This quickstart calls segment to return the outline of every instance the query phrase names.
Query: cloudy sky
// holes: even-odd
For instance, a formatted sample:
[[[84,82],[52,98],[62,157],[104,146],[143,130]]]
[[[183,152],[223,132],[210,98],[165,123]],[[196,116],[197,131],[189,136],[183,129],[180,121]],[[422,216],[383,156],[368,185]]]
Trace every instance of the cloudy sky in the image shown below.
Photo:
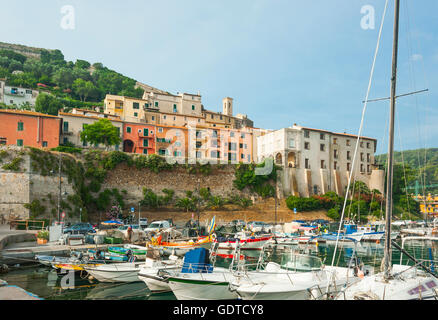
[[[360,120],[385,0],[224,0],[216,1],[194,0],[128,0],[10,1],[0,0],[0,41],[52,49],[60,49],[68,60],[84,59],[92,63],[99,62],[110,68],[142,82],[174,93],[179,92],[202,93],[204,107],[220,112],[222,98],[228,96],[235,98],[235,113],[244,113],[254,120],[256,127],[277,129],[297,124],[331,131],[357,133]],[[400,30],[399,82],[398,94],[429,88],[429,93],[399,99],[396,138],[396,150],[424,147],[438,147],[438,113],[436,108],[438,63],[438,18],[438,0],[402,0]],[[390,0],[370,98],[389,97],[390,81],[394,0]],[[365,119],[364,134],[379,139],[378,153],[386,152],[386,136],[389,101],[369,103]],[[371,11],[361,11],[364,6],[374,8],[374,29],[371,20],[365,19]],[[69,8],[74,8],[74,27],[71,22],[72,12]]]

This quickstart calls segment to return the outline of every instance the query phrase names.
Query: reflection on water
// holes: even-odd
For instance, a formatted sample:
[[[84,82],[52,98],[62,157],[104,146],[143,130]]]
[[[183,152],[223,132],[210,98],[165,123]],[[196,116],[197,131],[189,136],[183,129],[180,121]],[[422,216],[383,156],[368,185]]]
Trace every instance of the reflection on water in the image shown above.
[[[58,275],[55,270],[45,267],[23,266],[1,277],[11,285],[16,285],[45,299],[52,300],[102,300],[174,300],[175,296],[171,293],[152,294],[145,284],[141,281],[133,283],[101,283],[82,278],[78,275],[74,275],[74,278],[64,278]],[[384,245],[375,243],[339,243],[334,265],[346,266],[354,254],[365,264],[375,266],[375,271],[379,273],[384,251]],[[280,263],[282,254],[293,249],[299,249],[318,256],[327,265],[331,265],[334,251],[334,244],[301,245],[278,245],[272,251],[267,253],[269,261]],[[436,242],[424,241],[411,241],[405,244],[406,251],[417,259],[422,260],[435,260],[438,255],[438,246]],[[216,266],[228,267],[232,260],[233,251],[219,251],[216,260]],[[247,264],[256,264],[261,251],[240,251]],[[394,247],[392,257],[393,264],[400,264],[400,252]],[[404,254],[402,264],[414,265]],[[429,265],[435,271],[435,264]]]

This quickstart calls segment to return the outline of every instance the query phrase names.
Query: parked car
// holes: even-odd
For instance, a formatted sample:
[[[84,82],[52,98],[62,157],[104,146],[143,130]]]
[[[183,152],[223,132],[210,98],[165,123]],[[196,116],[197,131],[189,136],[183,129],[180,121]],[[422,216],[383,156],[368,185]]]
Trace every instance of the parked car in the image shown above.
[[[253,232],[267,232],[269,233],[273,231],[274,230],[274,226],[260,221],[252,221],[247,224],[247,228]]]
[[[171,227],[169,221],[165,220],[161,220],[163,221],[155,221],[150,224],[145,230],[144,228],[145,233],[157,233],[163,230]]]
[[[96,232],[93,227],[90,223],[78,223],[63,229],[63,233],[66,234],[81,234],[85,235],[89,233],[94,233]]]
[[[245,221],[243,220],[232,220],[230,224],[232,226],[241,227],[245,227],[246,225]]]
[[[146,238],[146,234],[139,225],[123,225],[116,229],[121,232],[122,232],[125,239],[129,239],[129,238],[128,230],[130,226],[132,230],[131,241],[136,241],[141,240]]]
[[[146,218],[140,218],[139,220],[139,224],[142,229],[143,229],[147,228],[148,224],[148,219]]]

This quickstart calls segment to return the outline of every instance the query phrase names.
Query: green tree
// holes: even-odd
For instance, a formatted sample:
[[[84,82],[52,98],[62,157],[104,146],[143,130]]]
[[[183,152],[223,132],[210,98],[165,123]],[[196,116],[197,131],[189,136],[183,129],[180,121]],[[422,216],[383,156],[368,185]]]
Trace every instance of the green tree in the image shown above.
[[[43,93],[39,94],[36,100],[35,107],[35,111],[47,114],[54,115],[58,115],[58,112],[62,105],[57,99],[57,98],[51,95]]]
[[[73,89],[76,94],[80,97],[81,101],[86,101],[89,96],[96,96],[97,90],[97,89],[94,84],[90,81],[86,81],[81,78],[77,78],[73,83]]]
[[[119,128],[115,127],[108,119],[100,119],[100,120],[91,125],[87,125],[81,133],[80,135],[81,141],[85,141],[88,143],[96,145],[104,144],[107,150],[109,146],[119,145],[121,141],[120,135]]]

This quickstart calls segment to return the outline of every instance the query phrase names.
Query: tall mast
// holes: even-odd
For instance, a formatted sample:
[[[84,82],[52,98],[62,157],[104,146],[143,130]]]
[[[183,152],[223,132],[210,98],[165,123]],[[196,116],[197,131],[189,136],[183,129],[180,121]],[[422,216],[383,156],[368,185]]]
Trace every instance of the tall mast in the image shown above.
[[[394,139],[394,124],[396,101],[396,92],[397,70],[398,46],[399,20],[400,0],[395,0],[394,36],[393,45],[392,69],[391,84],[390,109],[389,140],[388,147],[388,161],[386,197],[386,232],[384,256],[384,279],[387,280],[391,277],[391,259],[392,255],[391,248],[391,223],[393,203],[393,161]]]

